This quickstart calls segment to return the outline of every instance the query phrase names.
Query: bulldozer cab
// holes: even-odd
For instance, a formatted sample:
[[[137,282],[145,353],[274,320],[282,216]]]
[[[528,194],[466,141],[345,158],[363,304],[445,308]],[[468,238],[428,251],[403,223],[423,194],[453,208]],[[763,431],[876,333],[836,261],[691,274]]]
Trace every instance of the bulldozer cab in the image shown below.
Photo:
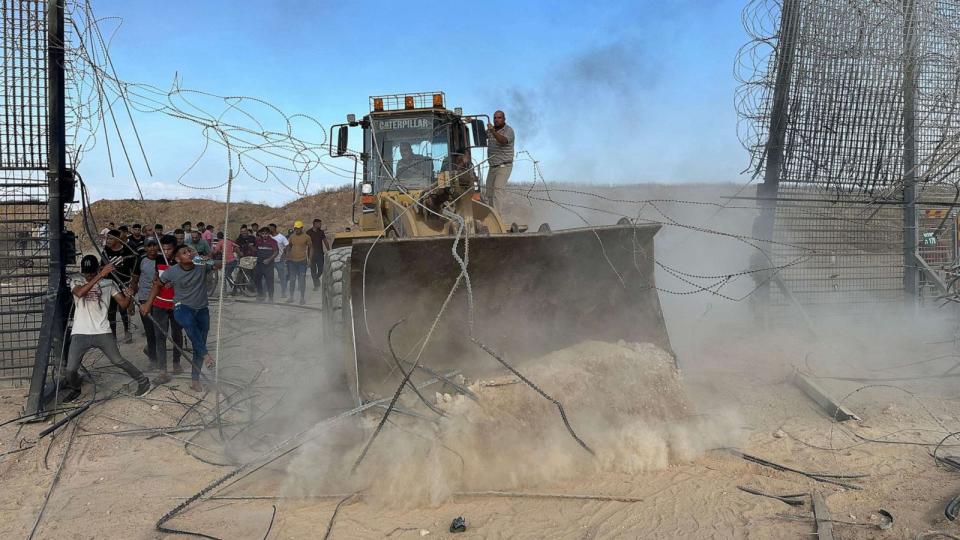
[[[463,157],[476,158],[481,156],[471,156],[471,149],[486,147],[486,138],[483,116],[463,116],[459,110],[446,109],[442,92],[417,94],[403,94],[370,97],[371,112],[358,121],[348,115],[348,124],[338,125],[335,156],[348,156],[348,127],[361,127],[363,132],[362,152],[357,157],[362,164],[362,194],[370,194],[397,190],[404,191],[425,189],[435,184],[441,172],[449,170],[458,163],[465,162]]]
[[[401,188],[408,189],[423,189],[433,184],[443,162],[449,158],[451,143],[450,138],[451,124],[457,120],[444,113],[428,112],[384,115],[371,115],[364,130],[364,153],[368,156],[364,164],[364,183],[372,183],[374,192],[386,191]]]

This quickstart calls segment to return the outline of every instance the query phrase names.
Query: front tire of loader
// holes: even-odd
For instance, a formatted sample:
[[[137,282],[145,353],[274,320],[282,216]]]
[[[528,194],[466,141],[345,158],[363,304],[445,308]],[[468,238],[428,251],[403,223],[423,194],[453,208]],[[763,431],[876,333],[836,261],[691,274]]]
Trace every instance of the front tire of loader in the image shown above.
[[[334,359],[343,359],[340,363],[345,369],[346,381],[355,402],[359,404],[352,318],[352,306],[350,296],[350,273],[352,248],[348,246],[330,250],[325,253],[325,257],[322,281],[322,290],[324,333],[324,341],[330,348]]]

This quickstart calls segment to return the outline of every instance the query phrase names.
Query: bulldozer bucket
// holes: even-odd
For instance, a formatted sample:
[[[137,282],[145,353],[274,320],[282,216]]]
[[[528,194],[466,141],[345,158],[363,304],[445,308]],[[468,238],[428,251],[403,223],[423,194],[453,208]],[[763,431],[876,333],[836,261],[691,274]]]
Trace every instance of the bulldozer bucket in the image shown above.
[[[392,394],[403,377],[389,351],[388,332],[399,320],[391,341],[399,360],[413,363],[419,355],[421,364],[441,373],[457,370],[469,379],[496,371],[498,364],[471,342],[471,334],[509,360],[518,363],[587,340],[649,342],[671,351],[654,279],[653,238],[660,226],[629,224],[546,232],[474,236],[459,241],[456,252],[465,260],[468,278],[460,277],[462,268],[454,256],[454,237],[366,240],[353,243],[349,266],[349,312],[342,315],[347,326],[352,322],[353,365],[348,367],[348,378],[358,401]]]

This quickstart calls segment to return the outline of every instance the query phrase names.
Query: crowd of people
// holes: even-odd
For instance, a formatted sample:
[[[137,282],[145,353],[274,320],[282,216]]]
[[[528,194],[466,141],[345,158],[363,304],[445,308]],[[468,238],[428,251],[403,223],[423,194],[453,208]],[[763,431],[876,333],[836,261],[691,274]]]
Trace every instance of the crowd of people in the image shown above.
[[[186,336],[191,347],[191,389],[202,392],[201,377],[203,366],[211,367],[214,361],[207,348],[210,319],[208,305],[210,271],[220,270],[231,279],[241,265],[252,268],[259,302],[273,302],[277,284],[286,302],[306,304],[306,274],[309,267],[314,291],[319,288],[323,269],[323,254],[330,246],[320,219],[315,219],[308,231],[298,219],[285,234],[275,225],[243,224],[236,238],[228,237],[211,224],[186,222],[169,233],[162,224],[143,226],[139,224],[115,226],[112,222],[100,232],[101,253],[85,255],[81,261],[80,274],[70,278],[68,283],[75,300],[67,361],[61,384],[65,391],[65,402],[80,396],[81,382],[78,374],[84,354],[93,349],[100,349],[108,359],[137,382],[137,396],[145,395],[154,386],[145,374],[120,354],[118,342],[133,343],[131,314],[139,313],[146,341],[143,351],[149,362],[149,371],[157,372],[153,384],[164,384],[172,379],[171,374],[182,373],[181,358],[188,355]],[[172,365],[167,364],[168,340],[172,345]],[[118,315],[124,334],[118,338]]]

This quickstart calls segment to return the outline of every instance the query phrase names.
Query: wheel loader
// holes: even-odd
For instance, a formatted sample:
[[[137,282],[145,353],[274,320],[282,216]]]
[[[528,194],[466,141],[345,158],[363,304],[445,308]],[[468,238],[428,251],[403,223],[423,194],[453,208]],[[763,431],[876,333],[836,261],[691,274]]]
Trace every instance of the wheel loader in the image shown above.
[[[483,198],[482,165],[486,144],[486,115],[464,115],[460,108],[447,109],[443,92],[371,96],[369,114],[330,127],[330,155],[353,160],[355,198],[351,226],[335,235],[325,258],[322,282],[325,344],[345,359],[348,382],[357,404],[391,395],[414,364],[413,381],[453,374],[472,379],[494,372],[500,365],[477,346],[478,341],[513,363],[532,358],[587,340],[649,342],[671,350],[654,281],[653,238],[660,225],[622,222],[611,225],[553,231],[546,223],[533,233],[521,224],[509,223]],[[354,127],[361,131],[362,150],[352,150],[347,143]]]

